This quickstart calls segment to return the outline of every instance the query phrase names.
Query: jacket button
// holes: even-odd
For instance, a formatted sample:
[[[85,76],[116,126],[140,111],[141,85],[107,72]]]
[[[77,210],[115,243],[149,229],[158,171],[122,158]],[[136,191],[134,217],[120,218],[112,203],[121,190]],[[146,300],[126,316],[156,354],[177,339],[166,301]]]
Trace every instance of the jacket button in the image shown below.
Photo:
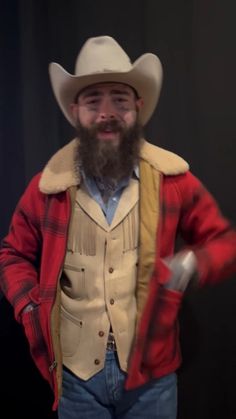
[[[109,273],[113,273],[114,270],[111,266],[109,269]]]
[[[97,365],[101,364],[100,363],[100,360],[99,359],[95,359],[94,363]]]
[[[113,305],[115,301],[114,301],[113,297],[111,300],[110,298],[110,304]]]
[[[104,332],[103,331],[99,331],[99,333],[98,333],[100,337],[103,337],[104,336]]]

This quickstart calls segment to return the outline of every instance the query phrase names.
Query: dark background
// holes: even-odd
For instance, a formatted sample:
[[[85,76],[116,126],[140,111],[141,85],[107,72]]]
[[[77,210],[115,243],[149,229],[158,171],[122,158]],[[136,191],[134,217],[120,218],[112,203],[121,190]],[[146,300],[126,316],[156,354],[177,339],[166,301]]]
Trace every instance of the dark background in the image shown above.
[[[236,33],[235,16],[236,9],[235,0],[144,0],[97,1],[85,0],[0,0],[0,165],[2,197],[0,203],[0,239],[6,234],[12,213],[19,198],[32,176],[41,169],[55,151],[73,137],[73,131],[61,113],[53,97],[48,76],[48,65],[50,61],[57,61],[68,71],[73,73],[75,60],[79,50],[89,36],[112,35],[134,60],[147,51],[158,55],[164,67],[164,83],[158,107],[146,130],[146,139],[181,155],[189,162],[192,172],[200,178],[217,199],[222,210],[232,223],[236,223],[236,169],[235,160],[236,120],[235,79],[236,69],[235,46]],[[179,419],[236,419],[235,395],[236,353],[236,283],[234,277],[221,284],[186,296],[180,315],[180,334],[183,352],[183,363],[179,372]],[[51,413],[52,393],[32,363],[21,327],[15,322],[11,308],[4,297],[0,302],[0,406],[8,408],[4,418],[56,418],[56,413]]]

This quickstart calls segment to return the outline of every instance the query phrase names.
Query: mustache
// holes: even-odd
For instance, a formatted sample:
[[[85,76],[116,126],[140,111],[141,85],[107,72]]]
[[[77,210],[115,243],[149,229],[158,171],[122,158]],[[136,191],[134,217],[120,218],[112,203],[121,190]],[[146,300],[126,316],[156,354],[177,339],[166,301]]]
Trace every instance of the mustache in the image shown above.
[[[121,132],[125,131],[124,127],[119,121],[115,120],[111,120],[109,121],[102,121],[91,126],[91,132],[93,132],[95,134],[102,131],[108,130],[108,129],[114,132]]]

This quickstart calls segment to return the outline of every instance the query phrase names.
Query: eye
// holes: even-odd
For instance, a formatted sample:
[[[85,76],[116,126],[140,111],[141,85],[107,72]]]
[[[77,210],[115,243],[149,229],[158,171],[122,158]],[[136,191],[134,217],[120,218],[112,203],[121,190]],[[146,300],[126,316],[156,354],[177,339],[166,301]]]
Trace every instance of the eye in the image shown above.
[[[124,97],[118,97],[115,99],[116,101],[121,103],[122,102],[127,102],[127,99]]]
[[[99,101],[99,99],[97,98],[93,98],[95,99],[91,99],[86,103],[89,105],[97,104]]]

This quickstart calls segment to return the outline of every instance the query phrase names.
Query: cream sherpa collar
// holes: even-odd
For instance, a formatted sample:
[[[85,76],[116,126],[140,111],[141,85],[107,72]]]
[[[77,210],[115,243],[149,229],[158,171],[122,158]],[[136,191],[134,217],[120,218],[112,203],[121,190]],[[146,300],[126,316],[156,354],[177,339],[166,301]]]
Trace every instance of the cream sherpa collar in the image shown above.
[[[76,173],[74,165],[75,158],[75,154],[77,151],[77,139],[74,139],[54,154],[45,167],[42,173],[39,185],[40,191],[46,194],[52,194],[64,191],[70,187],[78,185],[80,182],[80,178],[79,173]],[[189,169],[188,163],[177,155],[162,148],[153,145],[144,140],[141,148],[140,155],[141,158],[147,161],[157,170],[166,175],[176,175],[184,173]]]

